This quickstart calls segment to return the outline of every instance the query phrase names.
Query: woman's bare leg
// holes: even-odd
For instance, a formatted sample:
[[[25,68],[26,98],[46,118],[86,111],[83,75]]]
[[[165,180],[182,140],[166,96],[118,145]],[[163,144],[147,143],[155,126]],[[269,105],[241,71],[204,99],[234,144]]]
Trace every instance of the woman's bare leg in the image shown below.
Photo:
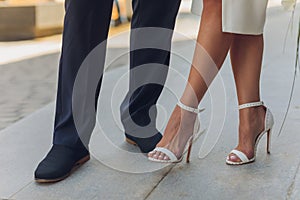
[[[217,70],[212,68],[211,71],[217,71],[222,66],[231,45],[233,35],[231,34],[222,32],[222,0],[203,0],[204,6],[202,15],[200,28],[197,41],[200,45],[195,48],[194,61],[189,74],[188,83],[181,99],[182,103],[191,107],[197,107],[207,90],[209,85],[216,74],[210,75],[210,77],[202,77],[201,75],[206,76],[202,72],[208,71],[205,67],[206,60],[209,60],[203,51],[204,48],[214,63],[214,65]],[[176,106],[169,120],[162,140],[158,143],[157,147],[165,147],[172,151],[178,157],[180,157],[184,149],[185,144],[192,134],[196,115],[187,111],[185,111]],[[164,154],[160,152],[150,152],[148,156],[158,159],[163,159],[168,160],[169,158]],[[196,63],[198,61],[201,63]]]
[[[239,105],[247,103],[260,101],[260,82],[261,66],[263,54],[263,35],[256,36],[252,35],[234,35],[230,52],[233,71],[237,90],[238,100]],[[239,143],[236,149],[241,151],[245,153],[248,158],[252,158],[254,154],[254,147],[256,136],[264,130],[264,122],[265,110],[262,106],[260,107],[255,107],[251,108],[243,109],[239,111],[239,119],[240,123],[239,128]],[[230,160],[236,162],[240,162],[239,158],[233,154],[229,155]]]

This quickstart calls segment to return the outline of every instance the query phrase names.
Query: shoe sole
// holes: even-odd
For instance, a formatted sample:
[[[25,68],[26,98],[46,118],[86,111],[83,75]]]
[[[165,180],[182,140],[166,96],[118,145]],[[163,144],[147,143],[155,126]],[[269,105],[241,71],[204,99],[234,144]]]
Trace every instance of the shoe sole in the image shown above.
[[[90,155],[84,157],[83,158],[76,162],[72,169],[71,168],[70,172],[63,176],[59,178],[53,179],[40,179],[36,178],[35,181],[35,182],[40,183],[53,183],[61,181],[67,178],[68,177],[75,171],[85,163],[89,160],[90,160]]]
[[[234,162],[226,160],[226,164],[232,166],[244,165],[253,163],[254,161],[255,163],[255,159],[251,160],[247,162]]]
[[[137,146],[137,143],[132,140],[128,138],[126,138],[125,141],[130,144],[136,146]]]

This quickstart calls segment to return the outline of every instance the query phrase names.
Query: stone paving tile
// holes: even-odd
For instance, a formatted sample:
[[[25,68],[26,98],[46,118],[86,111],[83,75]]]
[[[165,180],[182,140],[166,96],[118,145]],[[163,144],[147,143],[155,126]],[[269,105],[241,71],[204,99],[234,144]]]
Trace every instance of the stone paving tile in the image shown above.
[[[1,95],[0,106],[1,113],[0,114],[0,130],[17,121],[54,100],[56,87],[57,68],[59,55],[60,54],[56,53],[55,54],[47,55],[35,58],[14,63],[6,64],[0,66],[0,84],[1,86],[0,91]]]
[[[287,200],[300,200],[300,173],[299,169],[300,167],[299,165],[298,172],[295,177],[295,181],[293,183],[290,188],[290,192],[287,197]]]

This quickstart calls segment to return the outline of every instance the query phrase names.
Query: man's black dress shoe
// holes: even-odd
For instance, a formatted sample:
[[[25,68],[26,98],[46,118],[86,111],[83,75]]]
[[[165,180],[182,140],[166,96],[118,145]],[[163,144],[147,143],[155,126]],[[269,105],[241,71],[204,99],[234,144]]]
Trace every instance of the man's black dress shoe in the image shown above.
[[[66,178],[75,170],[81,166],[90,159],[89,151],[84,148],[72,148],[62,145],[53,145],[51,149],[47,155],[40,163],[37,168],[35,172],[35,178],[36,182],[41,183],[51,183],[60,181]]]
[[[161,133],[157,133],[157,134],[151,137],[147,138],[141,138],[132,136],[126,133],[125,134],[126,138],[126,142],[133,145],[137,145],[143,153],[147,153],[151,151],[155,148],[157,144],[161,139],[162,138],[162,134]]]

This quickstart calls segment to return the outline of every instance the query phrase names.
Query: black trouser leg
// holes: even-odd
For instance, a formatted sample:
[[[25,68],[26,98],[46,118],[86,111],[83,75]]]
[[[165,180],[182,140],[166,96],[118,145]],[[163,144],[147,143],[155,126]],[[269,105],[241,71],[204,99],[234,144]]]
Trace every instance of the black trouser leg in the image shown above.
[[[158,133],[156,126],[156,117],[157,113],[155,105],[162,91],[167,76],[170,57],[171,40],[176,18],[181,0],[133,0],[133,8],[134,12],[132,20],[131,46],[130,61],[130,89],[121,106],[121,119],[124,126],[126,135],[141,138],[148,138],[153,136]],[[145,27],[157,27],[153,29],[148,29]]]
[[[54,131],[54,139],[52,143],[66,145],[71,147],[82,146],[74,121],[73,110],[73,100],[74,84],[80,68],[84,60],[91,51],[98,45],[107,39],[111,15],[113,0],[66,0],[66,11],[63,36],[63,44],[59,68],[58,88],[57,93],[56,109]],[[101,77],[100,75],[98,86],[95,97],[95,103],[99,93],[101,82]],[[93,128],[88,128],[85,134],[90,135]],[[104,60],[97,67],[103,68],[98,70],[103,71]],[[91,125],[95,116],[91,116],[91,121]],[[103,47],[102,53],[105,54],[105,47]],[[100,57],[104,59],[103,55],[99,55]],[[83,102],[85,100],[83,96]]]

